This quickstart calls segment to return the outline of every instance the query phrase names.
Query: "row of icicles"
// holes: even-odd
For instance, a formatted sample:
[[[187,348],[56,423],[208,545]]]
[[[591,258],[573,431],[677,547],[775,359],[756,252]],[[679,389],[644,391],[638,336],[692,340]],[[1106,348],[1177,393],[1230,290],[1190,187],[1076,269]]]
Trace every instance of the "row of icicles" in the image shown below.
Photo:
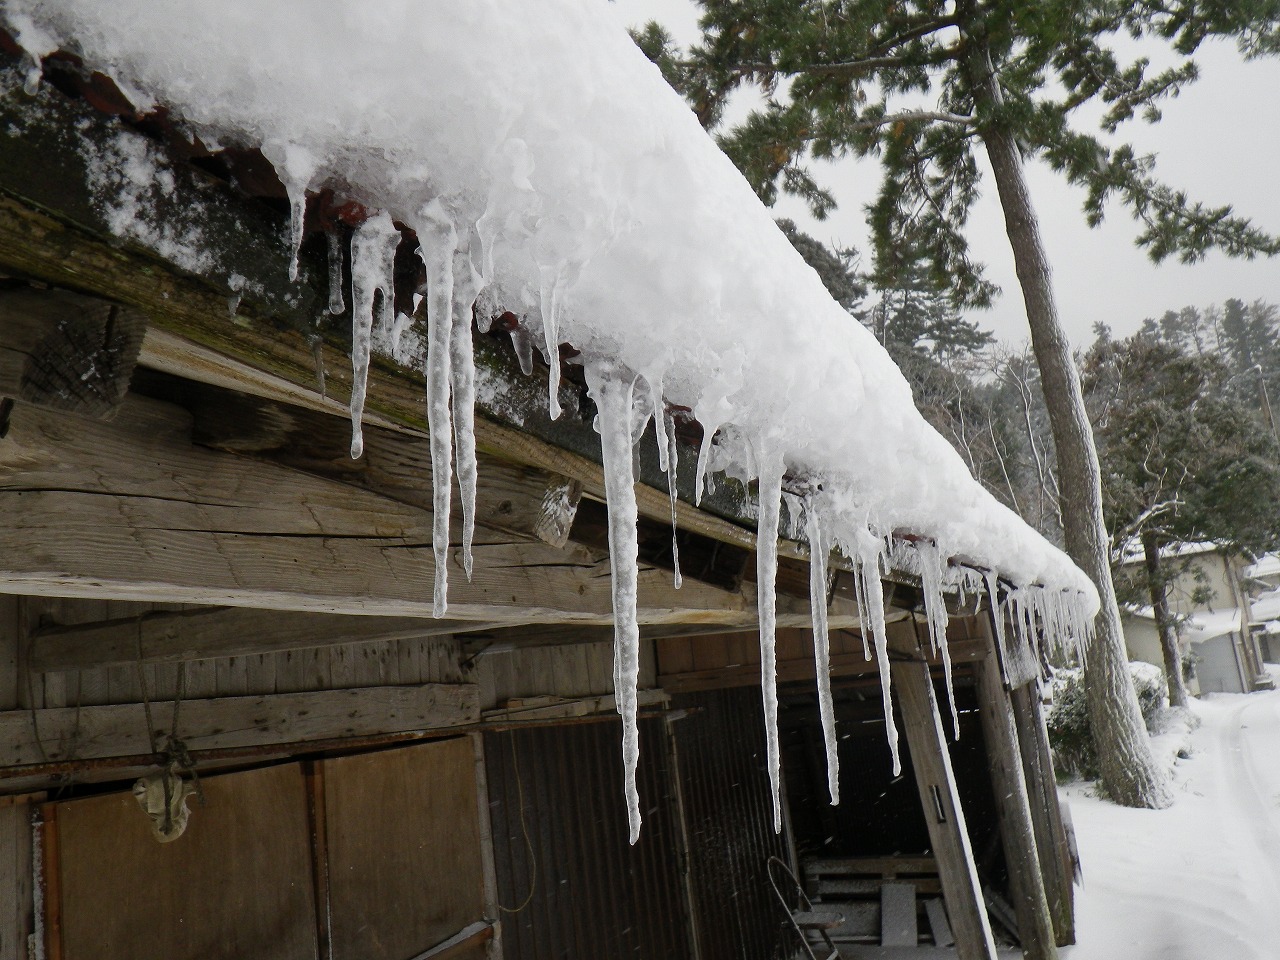
[[[425,373],[433,480],[434,617],[446,615],[451,488],[455,457],[461,502],[463,570],[470,580],[477,477],[474,431],[475,384],[472,345],[473,306],[492,274],[491,249],[468,230],[461,234],[438,202],[414,225],[427,280]],[[931,646],[943,664],[953,735],[960,736],[947,642],[946,592],[988,596],[992,609],[1001,611],[995,574],[950,564],[935,542],[919,539],[908,546],[837,513],[815,483],[814,493],[803,498],[803,519],[810,555],[810,594],[817,688],[832,805],[839,801],[839,761],[830,675],[827,614],[828,560],[836,553],[852,571],[865,657],[876,657],[894,776],[902,772],[893,716],[887,636],[881,577],[892,568],[919,576]],[[614,677],[616,706],[623,720],[624,785],[632,844],[637,840],[642,822],[635,774],[639,757],[637,692],[639,664],[637,503],[634,488],[634,446],[652,418],[661,466],[668,478],[674,548],[677,461],[674,422],[663,401],[661,383],[651,383],[616,359],[583,357],[587,386],[597,410],[608,512],[614,622]],[[375,347],[403,361],[402,337],[410,318],[394,314],[393,265],[401,234],[384,212],[357,227],[350,242],[353,382],[350,403],[353,459],[363,452],[361,425],[371,353]],[[785,467],[782,454],[761,441],[750,445],[759,488],[759,518],[756,550],[761,678],[775,831],[781,831],[780,750],[777,723],[775,628],[777,549]],[[1058,644],[1079,644],[1093,630],[1074,594],[1033,585],[1005,588],[1005,612],[1021,647],[1030,650],[1040,634]],[[544,270],[540,302],[552,418],[559,414],[558,324],[563,270]],[[343,312],[343,251],[335,235],[330,235],[330,312]],[[295,278],[305,193],[292,189],[294,257],[289,274]],[[699,455],[695,487],[701,497],[714,428],[707,428]],[[524,373],[531,372],[529,333],[521,328],[511,333]],[[995,617],[998,645],[1007,650],[1003,615]],[[677,552],[674,578],[681,585]]]

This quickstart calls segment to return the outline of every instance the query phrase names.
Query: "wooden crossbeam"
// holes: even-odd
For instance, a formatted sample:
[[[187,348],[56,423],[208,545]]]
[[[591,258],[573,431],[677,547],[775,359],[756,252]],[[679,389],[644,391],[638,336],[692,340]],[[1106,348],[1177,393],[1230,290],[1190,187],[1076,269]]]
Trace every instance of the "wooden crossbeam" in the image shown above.
[[[146,321],[140,310],[64,291],[24,287],[0,290],[0,396],[105,420],[113,415],[125,396],[141,347]]]
[[[29,641],[27,664],[36,672],[66,671],[133,663],[176,663],[223,657],[257,655],[356,643],[410,640],[493,628],[487,622],[398,617],[371,617],[229,607],[176,612],[152,612],[133,617],[72,625],[48,624],[35,630]]]
[[[388,616],[431,617],[434,567],[430,512],[277,465],[192,446],[188,416],[171,405],[132,396],[112,423],[78,420],[20,403],[16,405],[0,455],[0,592],[74,596]],[[451,556],[450,617],[463,620],[611,624],[612,604],[608,557],[578,544],[559,549],[540,542],[514,542],[508,533],[477,527],[474,578],[466,580],[456,550]],[[638,612],[643,623],[755,623],[755,597],[690,580],[676,592],[666,571],[642,565]]]
[[[387,686],[316,692],[192,700],[182,703],[177,734],[191,751],[242,748],[455,727],[479,721],[478,687],[473,684],[428,684],[416,686]],[[60,761],[142,756],[153,752],[143,703],[0,712],[0,769]],[[167,740],[172,714],[170,709],[153,709],[159,743]]]
[[[261,459],[374,492],[399,502],[431,511],[433,505],[433,479],[428,435],[366,423],[363,429],[364,452],[359,459],[350,458],[351,424],[346,408],[328,413],[308,407],[145,370],[139,372],[137,389],[150,396],[176,403],[192,416],[192,441],[202,446]],[[479,487],[475,505],[475,521],[484,526],[564,547],[581,497],[581,484],[569,478],[482,454],[478,458]],[[452,498],[455,522],[461,522],[460,497]]]

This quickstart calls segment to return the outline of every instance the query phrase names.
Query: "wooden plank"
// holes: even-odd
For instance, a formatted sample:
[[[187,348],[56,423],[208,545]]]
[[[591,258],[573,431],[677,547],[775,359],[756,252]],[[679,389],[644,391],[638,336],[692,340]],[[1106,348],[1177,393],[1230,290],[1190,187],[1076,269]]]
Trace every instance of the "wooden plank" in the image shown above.
[[[1033,683],[1014,689],[1010,695],[1030,804],[1037,851],[1045,892],[1048,900],[1057,946],[1065,946],[1075,943],[1073,867],[1067,837],[1037,684]]]
[[[480,714],[475,684],[429,684],[415,687],[386,687],[185,701],[181,709],[179,734],[192,752],[446,728],[476,722]],[[11,711],[0,714],[0,770],[49,761],[149,755],[151,751],[142,703],[75,708],[49,708],[33,711]],[[152,710],[161,743],[167,736],[172,711],[159,707]],[[42,741],[37,741],[31,728],[37,723]],[[74,758],[67,748],[74,744]]]
[[[475,762],[478,837],[480,844],[484,906],[484,914],[488,917],[498,917],[500,913],[490,809],[487,768],[484,750],[484,734],[473,732],[470,736]],[[487,960],[503,960],[501,924],[496,924],[494,935],[486,949]]]
[[[70,425],[59,415],[23,404],[16,407],[0,460],[0,591],[403,616],[431,616],[434,567],[429,513],[342,485],[265,463],[193,447],[173,406],[131,397],[113,423]],[[450,613],[461,619],[612,623],[612,600],[607,557],[583,547],[560,549],[541,543],[506,543],[481,530],[477,534],[475,573],[469,582],[457,567],[450,589]],[[643,566],[640,572],[640,616],[643,622],[753,622],[754,598],[689,580],[675,592],[663,570]]]
[[[284,466],[372,491],[395,501],[430,511],[433,507],[433,482],[429,437],[424,433],[408,432],[370,424],[363,426],[364,451],[359,459],[350,458],[351,426],[347,410],[324,412],[232,390],[144,371],[139,378],[148,395],[176,403],[193,415],[193,440],[202,446],[268,460]],[[477,457],[480,481],[475,502],[475,520],[479,525],[562,547],[566,544],[581,496],[581,484],[571,479],[483,454]],[[461,522],[461,504],[456,496],[452,506],[455,525]]]
[[[955,938],[959,960],[995,960],[995,947],[948,752],[928,664],[917,661],[901,661],[893,664],[893,680],[901,706],[912,764]]]
[[[471,738],[461,737],[401,749],[323,760],[334,960],[403,960],[441,943],[466,925],[483,919],[485,901],[474,760]]]
[[[33,876],[31,808],[23,797],[23,802],[0,805],[0,960],[27,960],[29,955],[27,938],[33,929],[33,909],[32,880]]]
[[[84,416],[109,419],[118,408],[127,391],[140,350],[146,325],[145,315],[138,309],[65,291],[30,288],[0,289],[0,395]]]
[[[992,643],[988,658],[974,664],[979,702],[979,710],[1010,883],[1010,894],[1015,908],[1018,934],[1026,960],[1055,960],[1058,956],[1050,912],[1037,851],[1033,824],[1017,731],[1014,725],[1012,707],[1002,682],[995,647]]]
[[[918,934],[916,900],[916,891],[913,884],[899,882],[886,882],[881,887],[881,943],[885,946],[917,946]]]
[[[0,710],[11,710],[19,707],[19,647],[26,639],[25,623],[20,623],[19,598],[9,595],[0,595]]]
[[[940,898],[928,898],[924,903],[926,915],[934,944],[939,947],[948,947],[954,945],[954,940],[946,914],[944,903]]]
[[[54,869],[61,881],[62,955],[66,960],[123,960],[138,957],[230,957],[311,960],[316,956],[316,933],[305,789],[298,765],[285,765],[201,779],[206,804],[192,803],[187,831],[173,843],[157,844],[132,792],[120,792],[57,804],[58,855]]]
[[[496,924],[492,921],[478,921],[468,925],[452,936],[431,948],[415,956],[412,960],[449,960],[460,956],[469,949],[493,941]]]

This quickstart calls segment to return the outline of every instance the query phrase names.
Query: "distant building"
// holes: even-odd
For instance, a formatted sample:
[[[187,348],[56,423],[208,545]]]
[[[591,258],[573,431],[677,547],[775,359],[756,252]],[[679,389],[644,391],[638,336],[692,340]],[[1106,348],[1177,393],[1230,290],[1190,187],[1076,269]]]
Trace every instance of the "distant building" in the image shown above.
[[[1280,561],[1270,557],[1270,565],[1251,564],[1247,558],[1211,542],[1167,546],[1162,554],[1173,566],[1169,595],[1170,608],[1178,620],[1179,645],[1189,690],[1193,695],[1218,692],[1240,693],[1269,688],[1274,685],[1264,666],[1263,642],[1267,633],[1255,625],[1258,581],[1255,570],[1260,567],[1280,582]],[[1163,664],[1159,633],[1150,604],[1123,608],[1122,621],[1129,658]],[[1127,549],[1119,569],[1121,576],[1139,578],[1143,573],[1141,548]],[[1274,615],[1268,619],[1280,628],[1280,590],[1276,592]]]

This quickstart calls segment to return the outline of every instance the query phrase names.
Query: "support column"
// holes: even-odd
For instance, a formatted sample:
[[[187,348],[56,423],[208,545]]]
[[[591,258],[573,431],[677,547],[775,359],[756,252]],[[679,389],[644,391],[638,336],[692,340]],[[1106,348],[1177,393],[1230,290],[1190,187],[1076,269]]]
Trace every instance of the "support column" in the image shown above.
[[[979,711],[991,770],[993,790],[1000,821],[1001,832],[1023,954],[1029,960],[1057,960],[1056,942],[1038,853],[1018,736],[1009,697],[1002,683],[993,646],[986,657],[974,664],[979,700]]]
[[[893,679],[899,696],[912,763],[956,945],[958,960],[995,960],[995,948],[950,760],[928,665],[921,660],[898,661],[893,667]]]
[[[1035,683],[1011,691],[1014,720],[1018,733],[1024,774],[1031,803],[1032,820],[1041,870],[1057,946],[1075,944],[1074,912],[1074,871],[1065,830],[1040,699]]]

